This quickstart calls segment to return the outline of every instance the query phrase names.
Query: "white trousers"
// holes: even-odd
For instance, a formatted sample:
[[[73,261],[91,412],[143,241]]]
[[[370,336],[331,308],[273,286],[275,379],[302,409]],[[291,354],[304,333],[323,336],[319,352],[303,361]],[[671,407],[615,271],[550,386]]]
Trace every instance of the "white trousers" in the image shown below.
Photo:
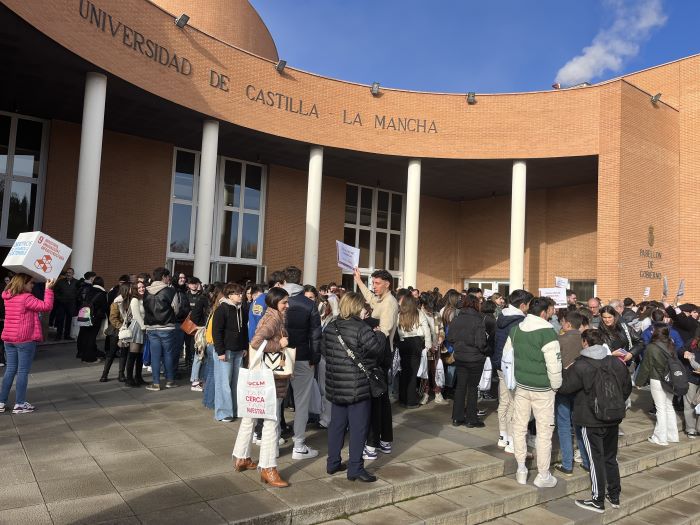
[[[261,438],[260,449],[260,455],[258,463],[259,468],[269,468],[277,466],[277,458],[279,454],[279,437],[280,433],[279,418],[279,414],[281,413],[282,399],[277,399],[277,403],[278,421],[264,420]],[[243,418],[241,422],[235,443],[232,455],[234,458],[243,459],[251,457],[251,452],[252,440],[256,419],[248,418]]]
[[[512,424],[514,401],[514,390],[509,390],[506,385],[503,373],[501,370],[497,370],[497,374],[499,379],[498,387],[499,403],[498,407],[499,433],[502,435],[513,436],[513,431]]]
[[[675,443],[679,441],[676,414],[672,403],[673,395],[664,390],[659,380],[650,379],[650,388],[652,396],[656,409],[656,425],[654,431],[654,435],[660,443],[665,443],[671,442]]]
[[[534,415],[537,430],[536,439],[536,454],[538,471],[543,477],[548,475],[551,461],[552,439],[554,427],[554,412],[555,392],[551,390],[543,392],[530,391],[517,387],[515,391],[513,414],[513,430],[514,452],[515,458],[518,464],[525,464],[527,453],[526,436],[531,413]]]

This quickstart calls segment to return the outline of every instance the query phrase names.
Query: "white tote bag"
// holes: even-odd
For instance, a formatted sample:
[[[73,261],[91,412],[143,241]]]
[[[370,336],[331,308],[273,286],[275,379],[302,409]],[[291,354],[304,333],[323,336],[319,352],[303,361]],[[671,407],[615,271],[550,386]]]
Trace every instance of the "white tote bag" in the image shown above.
[[[492,366],[490,358],[486,357],[480,381],[478,388],[482,391],[489,391],[491,387],[492,373]]]
[[[421,358],[417,374],[417,377],[423,379],[428,379],[428,370],[427,349],[422,350]]]
[[[501,361],[501,368],[505,384],[509,390],[513,390],[516,388],[516,384],[514,370],[514,351],[512,345],[506,344],[503,350]]]
[[[435,376],[435,382],[436,386],[440,388],[444,387],[445,381],[445,375],[444,366],[442,360],[438,356],[437,359],[436,369]]]
[[[239,417],[247,417],[261,419],[277,420],[277,404],[275,383],[273,371],[265,366],[261,366],[262,351],[260,351],[247,368],[240,369],[237,384],[237,402]],[[264,349],[265,340],[259,350]]]

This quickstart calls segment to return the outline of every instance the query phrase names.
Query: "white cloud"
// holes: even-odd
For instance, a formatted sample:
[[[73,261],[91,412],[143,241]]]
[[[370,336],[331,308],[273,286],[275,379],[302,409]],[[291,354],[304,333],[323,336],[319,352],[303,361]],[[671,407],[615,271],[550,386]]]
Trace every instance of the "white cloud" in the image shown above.
[[[565,86],[573,85],[599,77],[607,71],[616,72],[620,71],[626,59],[636,56],[642,43],[648,40],[653,30],[664,25],[667,19],[663,11],[662,0],[605,0],[605,4],[613,11],[614,21],[610,27],[599,31],[590,46],[585,47],[580,55],[573,58],[558,71],[555,81]]]

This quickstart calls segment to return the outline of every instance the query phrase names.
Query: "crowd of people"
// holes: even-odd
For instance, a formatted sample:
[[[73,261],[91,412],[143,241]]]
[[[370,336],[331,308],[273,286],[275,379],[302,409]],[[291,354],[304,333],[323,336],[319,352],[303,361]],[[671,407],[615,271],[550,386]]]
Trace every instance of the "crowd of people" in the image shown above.
[[[650,389],[657,421],[649,442],[662,447],[680,440],[675,411],[682,411],[683,431],[693,440],[700,430],[697,412],[700,399],[698,307],[691,304],[675,305],[665,301],[610,300],[605,306],[597,297],[580,303],[573,291],[567,291],[567,308],[557,308],[554,301],[518,288],[505,297],[497,293],[485,297],[482,289],[420,291],[412,288],[392,290],[393,277],[385,270],[374,271],[369,280],[370,290],[357,269],[353,275],[358,292],[345,290],[333,283],[319,287],[304,285],[301,269],[291,266],[271,274],[265,286],[251,283],[215,283],[205,287],[198,278],[179,273],[175,279],[162,266],[149,274],[123,275],[109,291],[94,271],[77,280],[69,268],[57,282],[46,282],[41,300],[34,295],[34,279],[21,273],[10,278],[2,295],[6,318],[2,334],[7,362],[0,395],[0,412],[4,412],[16,376],[15,415],[34,411],[26,399],[28,375],[41,332],[40,313],[50,313],[57,339],[70,340],[77,332],[77,357],[86,363],[104,361],[99,381],[109,381],[112,365],[118,360],[117,380],[134,389],[143,385],[151,392],[178,387],[186,373],[190,390],[201,393],[203,403],[222,424],[241,420],[232,452],[235,471],[259,469],[262,481],[274,487],[288,487],[277,468],[280,446],[292,438],[292,459],[301,461],[319,456],[305,441],[309,421],[328,431],[327,473],[345,472],[348,479],[371,482],[378,478],[364,467],[381,454],[391,454],[393,441],[392,406],[395,402],[409,410],[428,404],[443,405],[452,400],[452,426],[485,427],[479,398],[497,399],[498,446],[517,460],[516,482],[527,484],[527,461],[535,451],[537,474],[532,483],[539,488],[552,488],[558,483],[550,468],[563,477],[572,476],[577,463],[591,475],[591,497],[575,504],[602,513],[606,505],[619,506],[621,489],[616,447],[633,386]],[[253,351],[283,357],[275,377],[276,418],[254,419],[239,415],[236,392],[237,378]],[[556,428],[562,461],[551,466],[552,440]],[[347,434],[349,438],[349,459],[343,463],[340,454]],[[285,422],[285,407],[294,409],[293,426]],[[284,371],[284,358],[293,359],[293,369]],[[260,445],[258,461],[253,460],[252,445]],[[102,349],[97,346],[101,331],[105,337]]]

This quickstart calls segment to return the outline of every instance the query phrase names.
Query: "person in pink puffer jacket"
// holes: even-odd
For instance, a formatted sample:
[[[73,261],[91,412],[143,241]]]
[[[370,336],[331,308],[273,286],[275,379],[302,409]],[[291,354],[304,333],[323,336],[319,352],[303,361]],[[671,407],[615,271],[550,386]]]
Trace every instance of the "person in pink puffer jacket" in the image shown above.
[[[1,337],[5,345],[7,363],[0,393],[0,412],[5,412],[10,390],[17,375],[16,396],[15,404],[12,413],[17,414],[32,412],[35,408],[26,401],[26,394],[29,374],[34,356],[37,342],[42,341],[42,330],[38,312],[50,312],[53,306],[54,298],[53,290],[54,280],[46,281],[45,300],[41,301],[31,293],[34,285],[34,279],[27,274],[19,273],[14,276],[1,294],[5,304],[5,322]]]

